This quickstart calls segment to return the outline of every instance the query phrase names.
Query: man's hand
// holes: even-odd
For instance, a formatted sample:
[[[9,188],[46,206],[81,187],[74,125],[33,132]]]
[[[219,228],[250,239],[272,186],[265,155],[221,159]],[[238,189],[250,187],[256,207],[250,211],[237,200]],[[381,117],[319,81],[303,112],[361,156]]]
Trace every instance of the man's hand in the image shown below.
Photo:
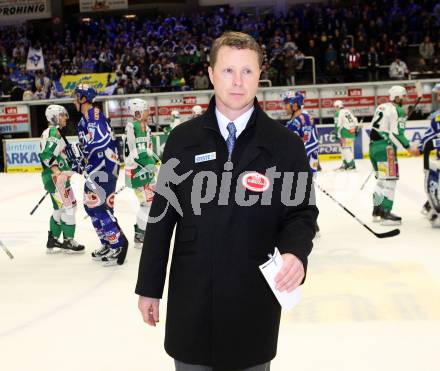
[[[409,151],[410,156],[419,156],[421,153],[419,149],[419,144],[421,143],[417,140],[415,141],[411,141],[409,146],[407,149],[408,153]]]
[[[283,265],[281,269],[275,278],[276,289],[281,292],[286,291],[290,293],[301,284],[305,274],[303,264],[295,255],[288,253],[282,255],[283,261]]]
[[[52,175],[56,177],[58,177],[61,173],[61,172],[58,166],[56,165],[51,167]]]
[[[64,151],[69,160],[74,162],[80,160],[84,158],[83,148],[82,147],[79,143],[75,143],[71,144],[69,142],[69,144],[65,146]]]
[[[419,149],[418,148],[418,147],[411,145],[409,145],[411,146],[407,148],[408,153],[409,151],[410,156],[419,156],[421,154]]]
[[[150,325],[155,327],[159,320],[159,306],[160,300],[156,298],[151,298],[139,296],[138,307],[142,315],[144,322]]]
[[[419,149],[415,148],[408,148],[408,153],[409,151],[410,156],[419,156],[420,154],[420,153]]]

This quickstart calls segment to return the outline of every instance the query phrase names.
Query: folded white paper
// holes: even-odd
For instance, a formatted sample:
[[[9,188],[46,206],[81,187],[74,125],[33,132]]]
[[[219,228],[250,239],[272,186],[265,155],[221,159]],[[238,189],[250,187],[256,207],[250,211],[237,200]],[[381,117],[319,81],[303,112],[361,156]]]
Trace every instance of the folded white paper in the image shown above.
[[[291,309],[299,303],[301,295],[300,287],[296,288],[293,292],[281,292],[276,289],[275,277],[281,268],[282,268],[283,260],[278,248],[275,248],[274,254],[270,258],[267,262],[259,266],[262,273],[268,283],[274,294],[281,306],[283,311],[287,311]]]

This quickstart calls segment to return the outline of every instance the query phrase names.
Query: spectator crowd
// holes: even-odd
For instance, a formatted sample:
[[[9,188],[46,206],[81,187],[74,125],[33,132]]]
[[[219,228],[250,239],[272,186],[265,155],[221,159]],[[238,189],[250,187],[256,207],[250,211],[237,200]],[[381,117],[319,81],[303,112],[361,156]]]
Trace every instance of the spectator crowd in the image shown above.
[[[210,47],[213,40],[226,30],[235,30],[249,33],[262,45],[264,56],[261,79],[270,81],[273,86],[302,84],[311,82],[312,71],[311,56],[314,60],[317,74],[317,82],[328,83],[385,79],[405,79],[410,72],[426,73],[440,70],[440,2],[427,0],[410,1],[362,1],[350,2],[334,1],[292,6],[286,14],[268,14],[254,15],[242,13],[236,14],[229,8],[223,7],[207,12],[202,9],[197,13],[175,17],[170,15],[150,18],[139,16],[133,19],[110,17],[85,20],[68,20],[62,32],[41,33],[29,23],[18,26],[5,26],[0,28],[0,95],[10,95],[16,86],[24,92],[24,99],[44,99],[56,94],[56,84],[63,74],[101,73],[116,72],[115,94],[207,89],[211,86],[207,74]],[[43,50],[46,70],[33,72],[26,70],[28,46]]]

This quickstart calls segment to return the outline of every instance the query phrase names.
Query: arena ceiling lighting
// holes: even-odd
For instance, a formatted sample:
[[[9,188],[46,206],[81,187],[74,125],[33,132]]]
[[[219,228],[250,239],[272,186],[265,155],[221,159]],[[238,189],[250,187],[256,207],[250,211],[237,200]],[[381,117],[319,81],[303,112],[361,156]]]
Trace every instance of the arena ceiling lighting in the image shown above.
[[[136,15],[134,14],[128,14],[123,16],[125,17],[123,18],[132,19],[136,18]]]

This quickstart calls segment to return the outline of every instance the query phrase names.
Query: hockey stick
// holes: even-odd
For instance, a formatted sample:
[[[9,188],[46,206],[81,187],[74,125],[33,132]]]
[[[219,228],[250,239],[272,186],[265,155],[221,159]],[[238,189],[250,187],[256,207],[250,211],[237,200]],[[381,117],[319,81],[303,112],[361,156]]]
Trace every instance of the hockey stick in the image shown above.
[[[358,121],[357,129],[358,128],[364,127],[363,126],[363,122],[365,118],[364,116],[359,123]]]
[[[36,211],[39,206],[44,200],[49,193],[49,191],[46,191],[46,193],[44,195],[32,210],[31,209],[30,215],[33,215],[35,211]],[[65,141],[66,145],[69,145],[69,142],[68,142],[66,137],[65,136],[62,132],[61,130],[58,130],[64,141]]]
[[[136,163],[141,169],[142,170],[133,177],[139,177],[146,173],[153,174],[154,176],[155,171],[138,163]],[[148,165],[146,166],[151,166],[155,167],[155,165]]]
[[[153,150],[152,153],[153,156],[156,160],[157,161],[161,164],[162,162],[160,158],[158,156]]]
[[[417,93],[417,99],[414,106],[413,106],[411,111],[409,112],[408,113],[407,118],[408,120],[415,111],[418,105],[423,97],[423,91],[421,83],[418,79],[415,83],[416,95]]]
[[[382,233],[378,233],[374,231],[368,226],[349,210],[343,205],[338,201],[329,193],[318,184],[319,183],[314,182],[314,183],[318,188],[318,189],[326,195],[335,202],[358,222],[370,232],[379,238],[387,238],[395,236],[400,234],[400,230],[398,229],[394,229],[387,232]]]
[[[90,177],[81,164],[79,160],[78,159],[77,164],[78,168],[80,169],[82,174],[86,174],[85,181],[88,182]],[[59,132],[66,145],[67,146],[71,146],[64,133],[62,130],[59,130]],[[126,187],[124,186],[122,186],[119,190],[115,192],[115,195],[120,192]],[[87,219],[89,216],[90,215],[86,215],[83,219]],[[93,180],[92,182],[92,188],[93,186]]]
[[[137,166],[139,166],[141,169],[142,170],[133,177],[139,177],[146,173],[153,174],[153,175],[155,174],[155,170],[150,169],[149,166],[152,166],[151,165],[147,165],[147,167],[144,166],[135,160],[134,160]],[[154,151],[151,151],[152,155],[152,156],[159,164],[159,165],[161,164],[161,160],[158,156]],[[156,165],[152,165],[154,168],[155,166]]]
[[[114,195],[116,195],[123,191],[126,187],[125,185],[123,186],[122,186],[117,190],[114,192]],[[84,220],[88,218],[89,216],[88,214],[84,216]]]
[[[360,190],[364,190],[363,189],[367,183],[371,176],[374,172],[374,170],[372,170],[369,174],[368,176],[362,185],[360,189]]]
[[[1,240],[0,241],[0,245],[4,251],[8,256],[11,260],[15,258],[14,257],[7,247],[5,246]]]
[[[75,156],[75,158],[78,168],[82,171],[80,172],[87,175],[86,180],[87,182],[88,178],[88,174],[85,171],[85,170],[78,159]],[[59,130],[59,132],[66,145],[66,146],[71,147],[73,147],[72,146],[67,139],[63,131],[64,130]]]
[[[84,178],[86,183],[90,183],[92,189],[96,189],[96,185],[94,181],[90,181],[90,175],[82,165],[81,162],[82,161],[75,156],[75,161],[77,165],[80,170],[82,175],[84,175]],[[59,130],[59,132],[63,139],[66,145],[67,146],[72,148],[72,146],[67,139],[63,131],[61,130]],[[81,157],[84,158],[84,156]]]
[[[46,193],[44,195],[39,201],[36,205],[32,210],[30,213],[30,215],[33,215],[36,210],[39,206],[44,200],[49,193],[47,190]]]

